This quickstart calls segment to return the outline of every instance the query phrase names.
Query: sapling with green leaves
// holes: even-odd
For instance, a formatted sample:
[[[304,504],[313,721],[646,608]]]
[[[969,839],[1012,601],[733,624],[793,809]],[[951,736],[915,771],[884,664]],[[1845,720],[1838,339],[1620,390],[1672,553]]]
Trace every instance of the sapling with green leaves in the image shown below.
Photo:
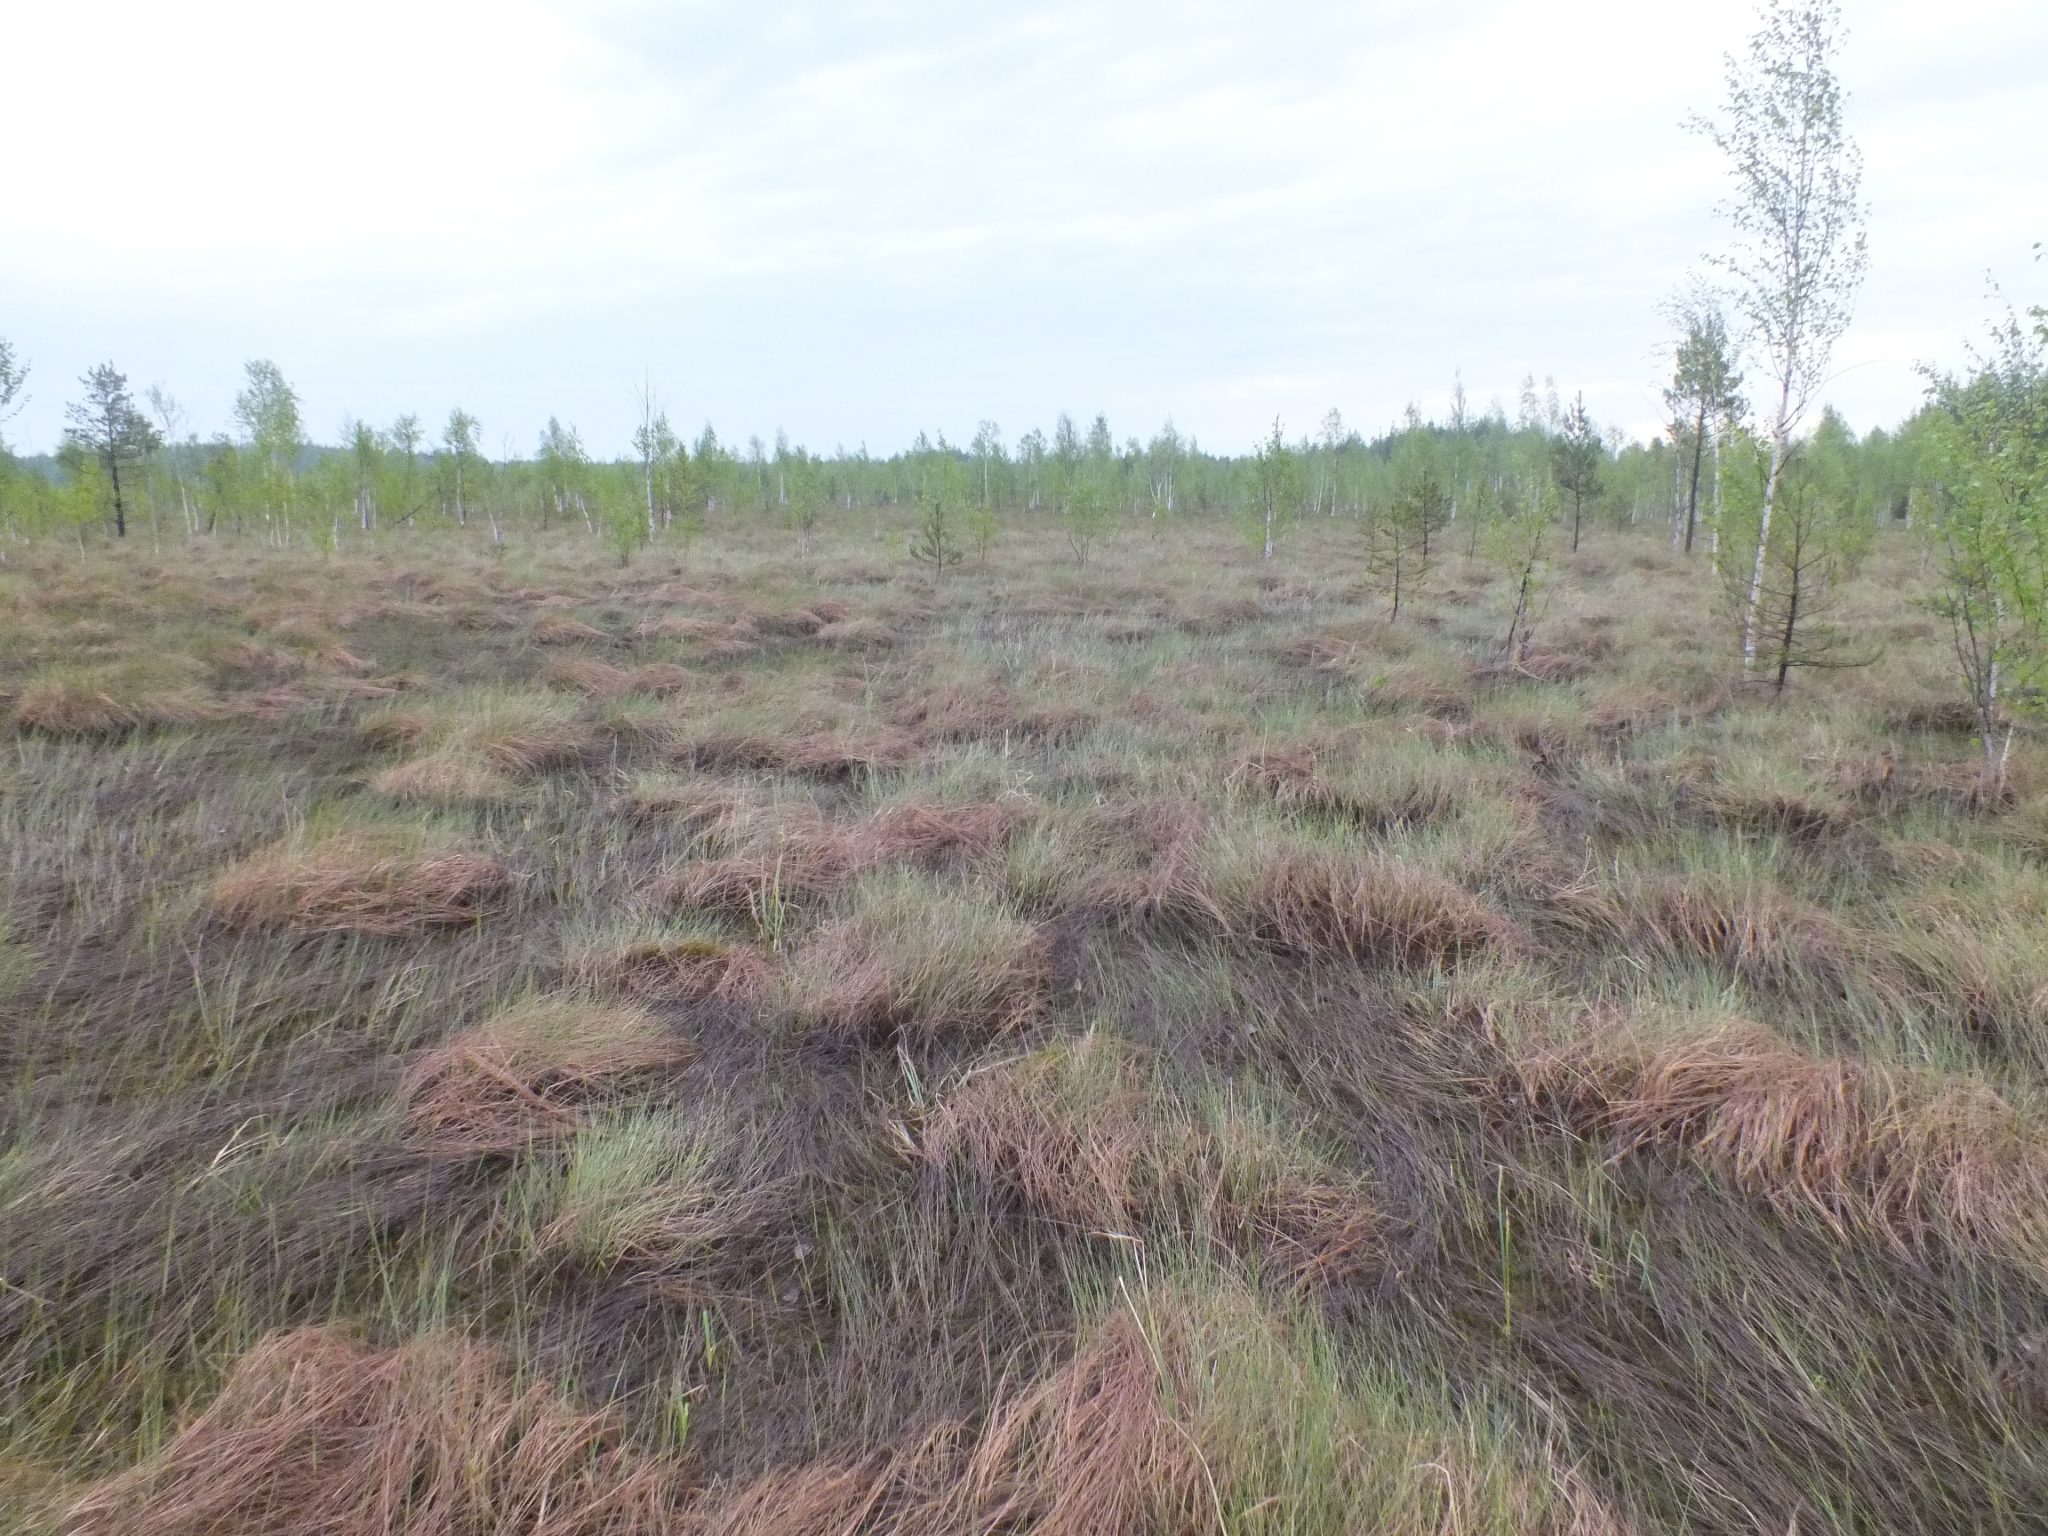
[[[1988,789],[2003,794],[2011,734],[2004,717],[2016,705],[2037,705],[2048,670],[2048,311],[2034,309],[2030,325],[2011,313],[1993,329],[1989,353],[1978,355],[1968,376],[1929,372],[1931,411],[1925,436],[1928,489],[1936,514],[1932,535],[1938,552],[1938,587],[1931,606],[1949,627],[1953,652],[1977,729]]]
[[[1580,549],[1584,511],[1600,491],[1601,474],[1606,462],[1606,450],[1597,429],[1589,419],[1581,392],[1564,412],[1559,430],[1550,440],[1552,478],[1563,500],[1568,500],[1571,508],[1571,550],[1575,553]]]
[[[1860,198],[1861,155],[1843,125],[1844,92],[1833,70],[1842,34],[1840,8],[1829,0],[1770,0],[1742,58],[1726,58],[1724,108],[1718,120],[1694,116],[1688,126],[1708,138],[1725,157],[1735,190],[1721,208],[1734,237],[1727,251],[1712,257],[1745,321],[1767,391],[1761,428],[1769,449],[1742,627],[1743,669],[1756,669],[1763,628],[1763,589],[1779,483],[1799,425],[1825,380],[1834,345],[1846,329],[1867,262],[1864,207]]]
[[[1299,493],[1299,462],[1296,454],[1285,440],[1280,419],[1276,416],[1268,434],[1256,445],[1249,469],[1250,508],[1263,561],[1273,559],[1277,536],[1284,523],[1293,517]]]
[[[963,487],[959,466],[950,453],[934,453],[927,462],[916,492],[921,511],[918,529],[909,549],[913,559],[931,568],[935,580],[942,579],[948,569],[959,564],[963,556],[959,528],[962,513]]]

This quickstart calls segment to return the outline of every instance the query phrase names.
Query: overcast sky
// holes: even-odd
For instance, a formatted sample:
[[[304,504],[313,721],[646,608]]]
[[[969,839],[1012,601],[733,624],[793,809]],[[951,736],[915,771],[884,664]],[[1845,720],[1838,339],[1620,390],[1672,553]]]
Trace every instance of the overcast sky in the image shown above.
[[[244,359],[272,357],[301,392],[311,435],[334,441],[343,418],[472,410],[492,451],[527,453],[549,413],[578,424],[594,451],[623,450],[644,369],[678,427],[889,451],[923,427],[962,441],[991,417],[1011,440],[1064,409],[1146,436],[1168,417],[1216,449],[1246,447],[1276,414],[1296,433],[1335,407],[1373,431],[1412,401],[1438,415],[1459,369],[1476,408],[1547,372],[1603,421],[1654,431],[1669,342],[1657,306],[1716,240],[1720,163],[1679,121],[1719,102],[1721,59],[1750,29],[1748,5],[1645,6],[1620,0],[1451,6],[1396,0],[1048,4],[366,0],[348,5],[14,1],[4,24],[8,80],[0,186],[0,329],[34,365],[32,405],[6,429],[17,448],[52,447],[78,373],[103,359],[180,397],[202,434],[225,430]],[[1829,393],[1859,429],[1896,422],[1918,403],[1917,360],[1955,360],[1988,316],[1987,270],[2022,304],[2048,297],[2032,244],[2048,237],[2048,5],[2038,0],[1848,0],[1850,127],[1865,152],[1872,269]]]

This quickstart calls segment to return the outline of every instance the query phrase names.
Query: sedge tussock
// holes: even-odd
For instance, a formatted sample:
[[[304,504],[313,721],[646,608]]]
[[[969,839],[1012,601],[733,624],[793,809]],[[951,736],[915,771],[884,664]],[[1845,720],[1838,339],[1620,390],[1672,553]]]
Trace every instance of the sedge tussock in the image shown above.
[[[455,804],[508,799],[517,789],[513,781],[489,764],[459,752],[441,751],[415,757],[377,772],[370,780],[370,788],[387,799],[435,804]]]
[[[793,1012],[834,1032],[878,1038],[904,1033],[927,1039],[1007,1034],[1025,1028],[1041,1014],[1051,988],[1049,939],[1042,929],[983,901],[896,875],[875,876],[849,894],[846,915],[828,922],[795,953],[785,986]]]
[[[408,1072],[402,1095],[408,1133],[417,1144],[448,1156],[485,1156],[515,1153],[536,1142],[572,1133],[581,1122],[584,1106],[635,1080],[682,1065],[693,1055],[692,1045],[664,1021],[640,1006],[565,996],[536,999],[507,1009],[425,1053]]]
[[[180,675],[140,667],[118,666],[59,669],[28,680],[14,700],[12,717],[17,729],[57,737],[95,738],[113,736],[137,730],[195,724],[219,718],[224,712],[222,706]]]
[[[655,933],[585,946],[568,957],[567,970],[572,980],[592,990],[610,990],[651,1002],[684,1003],[711,1001],[740,1005],[758,1000],[768,989],[773,977],[771,962],[756,946],[733,942],[712,933]]]
[[[607,642],[610,638],[604,631],[564,613],[548,611],[536,617],[528,631],[537,644],[552,645],[585,642]]]
[[[1225,1100],[1191,1110],[1163,1091],[1155,1067],[1137,1052],[1098,1035],[970,1072],[924,1121],[919,1152],[933,1167],[963,1171],[986,1189],[1007,1191],[1048,1219],[1085,1233],[1200,1240],[1254,1263],[1275,1283],[1312,1289],[1361,1282],[1377,1273],[1381,1260],[1382,1216],[1366,1189],[1281,1131],[1276,1121],[1250,1105]]]
[[[487,854],[458,846],[367,831],[341,831],[321,838],[292,837],[229,868],[214,881],[211,906],[218,919],[237,928],[279,927],[306,933],[347,933],[393,936],[474,922],[510,891],[514,878],[509,868]]]
[[[1274,951],[1304,957],[1386,963],[1414,969],[1442,968],[1484,951],[1511,947],[1518,941],[1513,925],[1479,898],[1429,869],[1379,852],[1361,852],[1335,847],[1277,842],[1248,851],[1226,846],[1214,858],[1215,895],[1228,933]]]
[[[1596,1038],[1527,1054],[1518,1069],[1525,1089],[1537,1102],[1556,1107],[1572,1125],[1624,1155],[1655,1147],[1681,1147],[1778,1208],[1815,1217],[1840,1233],[1859,1227],[1905,1249],[1935,1237],[1996,1248],[2038,1262],[2048,1258],[2048,1139],[1987,1087],[1963,1081],[1930,1081],[1847,1060],[1809,1056],[1761,1026],[1741,1021],[1667,1041]]]
[[[228,1531],[318,1531],[340,1536],[467,1536],[484,1531],[521,1536],[647,1536],[672,1528],[681,1504],[682,1482],[671,1469],[629,1450],[613,1417],[571,1409],[542,1385],[516,1390],[486,1349],[444,1336],[423,1336],[392,1349],[377,1349],[337,1331],[317,1328],[276,1334],[240,1358],[214,1402],[139,1466],[90,1490],[70,1510],[65,1528],[76,1536],[205,1536]]]

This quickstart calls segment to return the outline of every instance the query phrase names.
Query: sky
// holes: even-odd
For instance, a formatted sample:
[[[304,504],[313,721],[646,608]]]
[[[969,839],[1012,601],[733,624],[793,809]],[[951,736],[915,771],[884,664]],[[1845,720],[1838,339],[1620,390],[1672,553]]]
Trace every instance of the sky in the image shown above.
[[[29,406],[3,429],[18,451],[53,448],[78,374],[102,360],[177,397],[202,436],[228,430],[245,359],[273,358],[300,393],[309,435],[333,442],[345,419],[472,412],[492,453],[527,455],[550,414],[576,425],[596,453],[624,452],[645,384],[680,429],[891,452],[922,429],[963,443],[986,418],[1010,440],[1066,411],[1142,438],[1168,419],[1216,451],[1242,451],[1279,418],[1290,435],[1314,430],[1331,407],[1370,434],[1414,404],[1439,417],[1459,376],[1477,410],[1546,374],[1601,421],[1642,436],[1657,430],[1672,340],[1663,302],[1723,239],[1723,164],[1680,120],[1720,103],[1722,61],[1754,23],[1748,4],[1511,3],[934,0],[668,0],[359,0],[345,7],[248,0],[11,0],[0,184],[0,331],[32,365]],[[2041,0],[1845,0],[1848,126],[1864,152],[1871,268],[1826,394],[1859,430],[1898,422],[1920,402],[1919,363],[1956,364],[1994,313],[1987,273],[2022,307],[2048,296],[2048,19]]]

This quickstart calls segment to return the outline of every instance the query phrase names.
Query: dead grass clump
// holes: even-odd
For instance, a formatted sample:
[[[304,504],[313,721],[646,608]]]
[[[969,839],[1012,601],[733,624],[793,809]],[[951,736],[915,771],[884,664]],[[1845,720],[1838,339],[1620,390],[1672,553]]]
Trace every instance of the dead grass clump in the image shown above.
[[[819,644],[846,651],[863,651],[884,649],[900,644],[901,638],[894,628],[881,619],[873,617],[851,617],[825,623],[814,633]]]
[[[543,679],[551,685],[598,698],[617,698],[633,688],[633,674],[626,668],[595,658],[584,656],[565,656],[552,659],[543,672]]]
[[[1166,1404],[1175,1382],[1160,1370],[1171,1359],[1177,1373],[1194,1365],[1162,1316],[1147,1322],[1120,1310],[1095,1329],[1062,1367],[1000,1399],[977,1432],[961,1421],[938,1424],[919,1441],[855,1459],[831,1460],[768,1474],[703,1507],[690,1529],[706,1536],[845,1536],[858,1530],[909,1533],[1030,1532],[1037,1536],[1108,1536],[1117,1532],[1204,1530],[1217,1519],[1196,1443],[1172,1418]]]
[[[94,1488],[71,1509],[65,1528],[76,1536],[209,1536],[228,1531],[317,1531],[342,1536],[466,1536],[487,1531],[545,1536],[644,1536],[670,1528],[681,1504],[681,1481],[672,1471],[629,1450],[609,1415],[572,1410],[541,1384],[517,1392],[485,1349],[444,1336],[418,1337],[395,1349],[376,1349],[334,1330],[316,1328],[276,1334],[240,1359],[215,1401],[144,1463]]]
[[[984,902],[902,875],[875,876],[853,893],[847,914],[830,922],[795,955],[787,982],[792,1012],[835,1033],[878,1039],[909,1035],[925,1039],[1006,1034],[1026,1027],[1040,1015],[1051,990],[1049,937],[1041,929]]]
[[[570,978],[586,988],[615,991],[646,1001],[668,1003],[719,1002],[745,1005],[763,996],[774,977],[770,960],[754,945],[734,943],[716,934],[654,934],[584,947],[570,957],[567,968]]]
[[[1327,750],[1307,743],[1289,746],[1264,745],[1244,753],[1227,772],[1225,782],[1232,791],[1268,799],[1284,811],[1326,817],[1382,832],[1441,821],[1456,809],[1462,770],[1458,759],[1406,751]],[[1325,765],[1335,757],[1336,769]]]
[[[671,662],[651,662],[628,668],[588,656],[565,656],[552,660],[542,675],[550,685],[598,699],[617,699],[636,693],[667,697],[689,690],[693,679],[688,669]]]
[[[538,644],[551,645],[585,642],[609,643],[611,637],[602,630],[562,612],[543,612],[534,619],[529,630],[531,638]]]
[[[1360,854],[1336,848],[1279,844],[1253,849],[1248,856],[1226,849],[1215,862],[1216,893],[1226,932],[1275,951],[1303,957],[1387,963],[1417,969],[1453,966],[1461,957],[1513,944],[1513,925],[1477,897],[1424,867],[1379,854]]]
[[[1205,810],[1192,800],[1163,797],[1095,807],[1079,813],[1047,818],[1026,829],[1013,845],[1009,868],[1009,886],[1030,905],[1056,911],[1084,911],[1108,922],[1178,920],[1210,928],[1222,922],[1201,864],[1210,824]]]
[[[1666,1041],[1588,1041],[1526,1057],[1520,1070],[1530,1097],[1561,1111],[1579,1133],[1597,1137],[1623,1155],[1654,1147],[1683,1148],[1782,1210],[1814,1215],[1840,1232],[1853,1225],[1907,1248],[1933,1236],[1993,1246],[2035,1262],[2048,1255],[2048,1140],[1994,1093],[1980,1085],[1903,1076],[1845,1060],[1808,1056],[1760,1025],[1740,1021],[1692,1037]]]
[[[85,738],[113,736],[136,730],[196,724],[221,717],[223,708],[178,671],[119,666],[57,669],[28,680],[13,702],[13,720],[19,730],[53,736]]]
[[[732,854],[692,862],[666,881],[663,894],[675,906],[721,912],[748,918],[765,929],[775,925],[786,908],[812,903],[844,887],[871,867],[871,848],[857,833],[820,820],[811,826],[781,829],[757,845]]]
[[[794,774],[831,782],[848,780],[868,774],[900,770],[915,759],[914,746],[906,735],[892,731],[865,733],[848,730],[814,730],[787,735],[741,734],[711,734],[698,738],[686,748],[694,765],[715,771]]]
[[[1617,889],[1580,889],[1561,895],[1553,909],[1594,937],[1626,946],[1637,955],[1650,951],[1710,962],[1750,982],[1768,986],[1789,986],[1816,982],[1833,987],[1857,974],[1866,949],[1840,919],[1771,885],[1699,873],[1644,878]]]
[[[690,670],[676,663],[655,661],[642,664],[632,669],[630,680],[630,690],[662,698],[672,697],[689,690],[693,686],[694,676]]]
[[[899,801],[881,808],[862,829],[878,862],[914,865],[931,870],[951,861],[981,859],[999,852],[1031,812],[1022,797],[997,801],[949,804],[919,800]]]
[[[612,802],[613,812],[651,819],[671,820],[687,828],[728,833],[758,810],[756,797],[724,780],[691,776],[684,777],[661,773],[644,773],[632,776]]]
[[[1718,781],[1681,787],[1680,802],[1719,823],[1769,835],[1779,835],[1798,843],[1813,844],[1839,839],[1854,827],[1856,819],[1849,805],[1819,790],[1795,785],[1777,786]]]
[[[636,629],[636,633],[645,638],[668,639],[686,642],[704,641],[724,636],[730,627],[726,621],[696,616],[668,615],[643,621]]]
[[[688,1044],[659,1018],[638,1006],[567,996],[537,999],[506,1010],[424,1054],[409,1072],[403,1094],[408,1133],[417,1144],[443,1155],[477,1157],[518,1153],[533,1143],[570,1133],[582,1122],[582,1108],[636,1078],[681,1064],[691,1053]]]
[[[891,709],[891,718],[899,726],[915,733],[922,740],[941,742],[960,742],[999,739],[1017,727],[1020,710],[1010,692],[992,681],[984,686],[947,685],[918,690],[900,701]]]
[[[1376,1205],[1358,1179],[1339,1172],[1281,1129],[1277,1118],[1229,1098],[1192,1107],[1165,1091],[1147,1057],[1106,1037],[1092,1035],[968,1073],[925,1119],[917,1145],[928,1166],[964,1173],[984,1189],[1004,1191],[1047,1219],[1083,1232],[1115,1237],[1195,1239],[1251,1262],[1275,1284],[1320,1288],[1362,1280],[1380,1267],[1383,1223]]]
[[[1886,730],[1904,733],[1922,733],[1966,737],[1977,735],[1979,723],[1975,708],[1964,700],[1948,698],[1921,698],[1891,709],[1881,721]]]
[[[218,876],[212,891],[212,908],[218,918],[235,927],[281,927],[307,933],[350,933],[393,936],[473,922],[509,891],[515,877],[499,860],[470,849],[373,831],[343,831],[319,839],[291,838],[246,859]]]
[[[378,794],[390,799],[431,804],[452,804],[495,801],[509,798],[517,790],[513,781],[487,763],[462,753],[445,751],[423,755],[379,771],[370,779],[370,787]]]

